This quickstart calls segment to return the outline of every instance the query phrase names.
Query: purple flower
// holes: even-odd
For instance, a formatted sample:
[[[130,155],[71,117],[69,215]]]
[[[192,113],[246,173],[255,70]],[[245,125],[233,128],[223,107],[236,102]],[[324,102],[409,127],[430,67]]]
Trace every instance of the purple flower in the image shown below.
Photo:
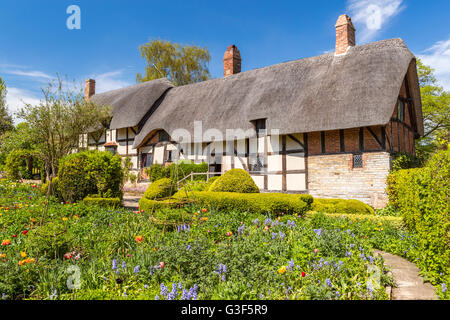
[[[332,284],[330,279],[326,278],[325,282],[328,287],[332,287]]]
[[[159,296],[157,295],[155,295],[155,300],[159,300]]]
[[[148,285],[144,285],[144,289],[147,289],[148,287]]]
[[[168,288],[163,284],[165,283],[161,283],[160,287],[161,289],[160,293],[162,296],[166,296],[168,293]]]
[[[191,245],[187,245],[187,248],[186,246],[187,251],[191,251]]]
[[[322,233],[322,229],[314,229],[313,231],[315,232],[317,236],[320,236]]]
[[[124,260],[122,263],[122,268],[126,269],[124,268],[126,268],[126,264]]]
[[[153,275],[154,274],[153,267],[150,267],[150,275]]]
[[[441,284],[442,290],[442,291],[444,294],[447,290],[446,284],[444,283]]]
[[[138,264],[136,267],[135,265],[134,272],[135,273],[139,273],[140,271],[140,267]]]
[[[222,275],[221,279],[224,283],[226,280],[226,276],[224,275]]]
[[[291,271],[294,267],[294,261],[295,260],[291,259],[288,264],[290,264],[288,266]]]
[[[115,259],[113,259],[112,264],[112,270],[116,270],[117,268],[117,260]]]
[[[182,293],[181,300],[189,300],[190,297],[188,291],[185,289],[183,289]]]

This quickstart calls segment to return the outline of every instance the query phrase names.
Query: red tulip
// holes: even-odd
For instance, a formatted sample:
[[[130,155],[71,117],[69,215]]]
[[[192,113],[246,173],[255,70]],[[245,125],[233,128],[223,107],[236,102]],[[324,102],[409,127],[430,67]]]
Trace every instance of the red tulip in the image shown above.
[[[24,236],[25,235],[28,233],[28,230],[25,230],[22,232]]]
[[[165,265],[166,264],[162,261],[161,263],[160,261],[160,269],[163,269]]]
[[[305,275],[305,272],[302,272],[301,275],[303,277],[305,277],[306,273]]]
[[[11,237],[16,238],[17,236],[17,234],[15,234]]]

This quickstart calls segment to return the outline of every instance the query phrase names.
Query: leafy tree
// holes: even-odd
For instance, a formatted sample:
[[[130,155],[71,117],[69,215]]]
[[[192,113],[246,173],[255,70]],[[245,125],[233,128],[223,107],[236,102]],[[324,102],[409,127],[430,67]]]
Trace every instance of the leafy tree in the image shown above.
[[[105,126],[110,117],[109,108],[105,106],[99,106],[90,101],[85,101],[83,91],[73,91],[70,89],[64,89],[62,80],[58,76],[58,80],[50,82],[47,88],[43,89],[44,99],[37,105],[28,104],[17,114],[28,123],[29,129],[28,133],[35,146],[35,155],[43,161],[47,178],[57,176],[59,160],[74,151],[79,149],[80,143],[80,136],[85,133],[101,126]]]
[[[1,136],[6,132],[12,129],[12,118],[10,114],[9,115],[8,110],[6,106],[6,92],[7,94],[6,85],[4,81],[3,81],[1,77],[0,78],[0,136]]]
[[[154,40],[140,46],[139,49],[142,57],[145,58],[147,64],[145,70],[143,77],[139,72],[137,75],[137,82],[144,82],[161,78],[166,77],[177,86],[204,81],[210,78],[210,74],[207,65],[211,58],[208,49],[196,46],[186,45],[160,40]]]
[[[450,128],[450,92],[446,91],[439,85],[437,80],[434,75],[434,69],[425,65],[419,60],[417,62],[417,68],[421,93],[423,118],[424,118],[424,136],[419,139],[416,143],[416,148],[417,156],[425,160],[434,152],[438,149],[448,144]]]

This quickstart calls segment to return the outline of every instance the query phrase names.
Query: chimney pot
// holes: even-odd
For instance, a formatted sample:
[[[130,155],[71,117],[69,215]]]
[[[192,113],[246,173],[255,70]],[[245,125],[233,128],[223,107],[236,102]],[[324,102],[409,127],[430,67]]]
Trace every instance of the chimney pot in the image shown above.
[[[347,52],[348,47],[355,46],[355,29],[350,17],[346,14],[342,14],[338,19],[335,26],[336,30],[336,45],[335,54],[343,54]]]
[[[94,94],[95,96],[95,88],[96,84],[95,80],[91,79],[87,79],[85,82],[85,100],[88,101]]]
[[[225,53],[223,58],[224,72],[224,77],[225,77],[242,72],[241,71],[241,58],[240,53],[238,49],[235,45],[229,45]]]

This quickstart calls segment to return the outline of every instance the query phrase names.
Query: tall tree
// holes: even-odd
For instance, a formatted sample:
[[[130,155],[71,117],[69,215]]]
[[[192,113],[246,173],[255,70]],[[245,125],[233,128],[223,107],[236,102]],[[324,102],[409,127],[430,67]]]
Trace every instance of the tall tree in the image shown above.
[[[208,49],[196,46],[186,45],[160,40],[153,40],[139,47],[141,55],[146,61],[145,75],[137,74],[137,82],[144,82],[161,78],[166,77],[176,86],[199,82],[209,79],[210,75],[207,65],[211,58]]]
[[[417,68],[421,93],[422,107],[424,122],[424,136],[417,141],[416,148],[418,156],[425,159],[440,146],[448,144],[450,128],[450,92],[445,90],[439,85],[437,80],[434,75],[434,69],[425,65],[419,60],[417,62]]]
[[[6,104],[6,97],[7,91],[5,82],[3,81],[1,77],[0,78],[0,136],[13,128],[12,123],[12,118],[8,111]]]
[[[27,122],[29,127],[28,133],[35,144],[35,155],[44,162],[47,179],[57,175],[59,159],[69,154],[74,150],[79,149],[80,140],[80,136],[89,131],[105,125],[110,116],[110,107],[97,105],[89,101],[85,101],[83,91],[79,90],[78,92],[63,88],[63,80],[59,79],[50,83],[46,89],[43,89],[44,99],[39,104],[35,105],[28,104],[20,111],[18,115]]]

